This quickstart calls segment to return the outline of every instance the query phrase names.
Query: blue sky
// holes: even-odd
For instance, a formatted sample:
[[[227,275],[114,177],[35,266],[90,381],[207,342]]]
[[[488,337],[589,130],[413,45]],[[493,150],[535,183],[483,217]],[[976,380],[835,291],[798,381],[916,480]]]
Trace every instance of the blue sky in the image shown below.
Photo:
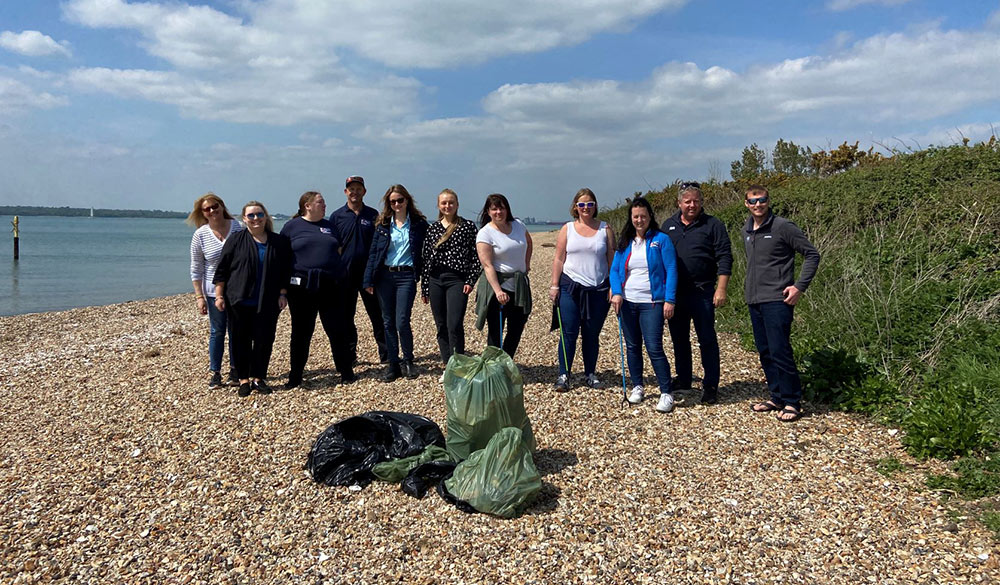
[[[292,212],[300,193],[317,188],[333,203],[341,202],[344,176],[365,175],[371,204],[393,183],[406,184],[426,213],[433,211],[434,196],[444,187],[456,189],[468,217],[492,191],[507,194],[517,215],[563,220],[568,201],[581,186],[592,187],[604,204],[682,179],[728,178],[729,164],[751,142],[770,148],[779,137],[816,149],[858,139],[863,146],[910,148],[988,138],[1000,124],[1000,1],[840,0],[750,2],[713,0],[509,0],[501,4],[460,0],[223,0],[198,2],[177,0],[5,0],[0,6],[0,203],[187,210],[197,196],[212,189],[236,208],[249,199],[261,199],[275,211]]]

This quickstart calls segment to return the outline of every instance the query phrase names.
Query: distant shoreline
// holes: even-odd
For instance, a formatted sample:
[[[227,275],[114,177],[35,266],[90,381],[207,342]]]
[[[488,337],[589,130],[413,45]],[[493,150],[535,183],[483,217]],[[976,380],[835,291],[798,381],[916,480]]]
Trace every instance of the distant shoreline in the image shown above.
[[[158,218],[181,219],[186,218],[188,214],[184,212],[157,210],[133,210],[117,209],[62,207],[28,206],[0,206],[0,215],[35,216],[76,217],[110,217],[133,218]]]

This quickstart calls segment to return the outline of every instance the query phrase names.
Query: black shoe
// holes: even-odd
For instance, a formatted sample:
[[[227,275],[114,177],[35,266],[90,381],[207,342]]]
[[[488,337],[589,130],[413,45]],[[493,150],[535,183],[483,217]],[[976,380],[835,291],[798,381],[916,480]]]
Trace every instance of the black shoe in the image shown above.
[[[227,384],[230,386],[240,386],[239,378],[235,369],[230,369],[228,376]]]
[[[220,372],[212,372],[212,376],[209,385],[209,389],[214,389],[218,388],[222,386],[222,380]]]
[[[416,379],[419,375],[417,367],[412,360],[407,360],[403,362],[403,371],[408,379]]]
[[[253,382],[253,388],[260,394],[268,394],[272,393],[272,390],[265,380],[261,379]]]
[[[349,384],[354,382],[358,380],[358,378],[352,370],[347,371],[341,374],[340,382],[343,384]]]
[[[673,390],[685,390],[692,389],[692,384],[690,380],[685,381],[681,381],[676,377],[672,379],[672,383],[671,385]]]
[[[386,382],[392,382],[401,377],[402,373],[399,363],[390,363],[382,379]]]
[[[703,391],[700,403],[710,405],[718,403],[718,391],[717,387],[705,387]]]
[[[302,384],[302,374],[294,374],[290,373],[288,379],[288,380],[284,386],[285,390],[292,389],[298,387]]]
[[[246,397],[250,395],[252,391],[251,382],[241,383],[238,390],[238,397]]]

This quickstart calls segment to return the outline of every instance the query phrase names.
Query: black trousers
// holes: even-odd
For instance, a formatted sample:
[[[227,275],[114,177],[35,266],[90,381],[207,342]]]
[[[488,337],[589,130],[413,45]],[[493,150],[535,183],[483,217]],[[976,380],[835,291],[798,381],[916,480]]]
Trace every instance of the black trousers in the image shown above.
[[[344,330],[343,313],[340,309],[341,301],[338,297],[342,295],[335,284],[331,282],[329,286],[322,286],[317,290],[309,290],[299,286],[289,286],[288,291],[288,300],[291,319],[290,364],[289,380],[301,380],[308,359],[317,316],[318,315],[329,342],[335,367],[341,374],[352,372],[353,368],[349,345],[345,336],[340,333]]]
[[[431,276],[428,282],[429,288],[429,301],[436,327],[438,343],[442,361],[446,363],[454,353],[464,353],[465,347],[464,319],[468,302],[468,295],[462,291],[465,284],[463,276],[459,272],[445,270]]]
[[[227,315],[231,325],[231,334],[233,359],[238,379],[259,378],[266,378],[274,341],[278,317],[280,313],[276,301],[273,307],[265,307],[259,314],[256,306],[235,305],[227,304]]]
[[[509,303],[502,310],[495,296],[490,299],[487,309],[487,340],[489,345],[499,347],[512,358],[514,357],[527,321],[527,317],[522,308]],[[501,326],[503,339],[501,344]]]
[[[372,328],[373,335],[377,346],[380,362],[386,362],[388,358],[386,347],[384,327],[380,305],[376,295],[368,293],[361,288],[364,270],[362,265],[361,270],[352,269],[351,273],[342,288],[339,302],[341,310],[341,319],[343,336],[347,345],[351,363],[357,360],[358,331],[355,323],[355,319],[358,297],[360,296]]]

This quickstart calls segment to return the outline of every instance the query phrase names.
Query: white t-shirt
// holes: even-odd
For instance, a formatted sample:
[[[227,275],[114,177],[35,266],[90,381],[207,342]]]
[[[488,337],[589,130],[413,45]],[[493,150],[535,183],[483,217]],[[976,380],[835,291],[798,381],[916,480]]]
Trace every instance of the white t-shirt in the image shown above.
[[[634,303],[653,303],[652,299],[645,240],[640,239],[632,241],[630,258],[628,258],[623,293],[624,299]]]
[[[607,226],[606,222],[601,222],[596,234],[588,237],[580,235],[575,228],[575,222],[567,222],[566,227],[566,257],[563,267],[563,273],[576,282],[585,286],[595,287],[604,282],[608,275],[609,269],[607,257]]]
[[[515,219],[511,224],[512,229],[509,235],[497,230],[490,223],[480,229],[477,235],[476,243],[487,243],[493,248],[493,269],[499,273],[526,272],[527,268],[526,260],[527,248],[527,230],[523,223]],[[515,286],[512,278],[500,285],[503,290],[513,291]]]

